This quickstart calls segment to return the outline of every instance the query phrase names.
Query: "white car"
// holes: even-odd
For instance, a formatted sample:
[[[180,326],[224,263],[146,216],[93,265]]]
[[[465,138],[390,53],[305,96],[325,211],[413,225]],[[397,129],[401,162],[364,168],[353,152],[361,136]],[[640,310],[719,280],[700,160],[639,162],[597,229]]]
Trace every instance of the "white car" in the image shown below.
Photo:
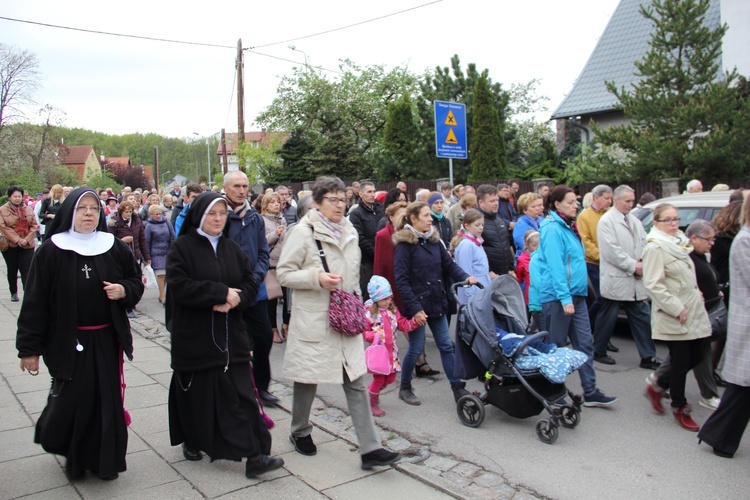
[[[730,196],[733,191],[728,191],[706,192],[680,195],[656,200],[647,204],[644,207],[633,210],[633,215],[640,219],[647,233],[649,232],[653,224],[653,209],[661,203],[669,203],[677,208],[680,220],[679,227],[684,231],[695,219],[701,219],[711,222],[721,209],[728,205]]]

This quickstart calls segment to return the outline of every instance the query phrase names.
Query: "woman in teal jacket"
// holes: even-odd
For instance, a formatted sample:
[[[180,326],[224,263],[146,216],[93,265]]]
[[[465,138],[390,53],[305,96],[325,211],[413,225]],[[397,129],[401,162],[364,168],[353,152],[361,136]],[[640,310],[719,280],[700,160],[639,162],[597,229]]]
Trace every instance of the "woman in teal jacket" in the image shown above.
[[[586,299],[588,287],[584,248],[579,235],[575,221],[577,210],[576,196],[573,190],[566,186],[557,186],[547,198],[547,206],[550,215],[540,224],[540,247],[538,251],[539,283],[539,291],[542,308],[551,341],[563,348],[570,338],[573,348],[587,355],[587,362],[579,369],[584,395],[584,406],[593,407],[610,405],[616,401],[616,397],[606,397],[596,386],[596,377],[593,365],[593,337],[590,327]]]

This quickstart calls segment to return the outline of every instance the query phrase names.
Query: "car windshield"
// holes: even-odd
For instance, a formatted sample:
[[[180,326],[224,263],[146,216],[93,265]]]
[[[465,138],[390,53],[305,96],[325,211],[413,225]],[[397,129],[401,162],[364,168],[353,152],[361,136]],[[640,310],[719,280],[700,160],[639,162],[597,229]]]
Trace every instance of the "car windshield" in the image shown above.
[[[680,219],[679,228],[683,231],[695,220],[700,217],[701,212],[706,212],[706,209],[702,208],[686,207],[678,207],[678,215]],[[650,209],[642,208],[636,213],[633,214],[640,219],[646,232],[648,233],[653,225],[653,211]],[[712,214],[708,221],[712,220],[714,211],[710,209],[709,210]],[[705,214],[704,217],[708,216],[710,214]]]

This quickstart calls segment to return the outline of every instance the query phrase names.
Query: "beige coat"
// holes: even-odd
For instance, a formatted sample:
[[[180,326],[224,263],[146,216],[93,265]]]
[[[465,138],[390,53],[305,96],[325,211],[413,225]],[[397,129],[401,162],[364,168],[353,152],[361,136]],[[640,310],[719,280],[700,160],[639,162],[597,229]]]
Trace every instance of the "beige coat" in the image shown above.
[[[674,341],[692,340],[711,336],[711,328],[700,291],[697,285],[694,265],[688,254],[678,256],[668,248],[669,243],[659,240],[651,239],[646,246],[643,255],[643,282],[652,301],[651,325],[652,329],[652,338],[657,340]],[[679,316],[683,309],[687,310],[687,321],[680,325]]]
[[[641,222],[633,214],[628,214],[626,223],[623,214],[613,207],[601,217],[597,226],[597,235],[600,260],[600,293],[605,299],[620,301],[639,301],[647,299],[647,293],[642,279],[637,278],[634,274],[637,264],[641,259],[646,242],[647,236]]]
[[[319,285],[319,275],[323,268],[313,236],[321,241],[330,271],[343,277],[343,291],[360,294],[359,277],[361,254],[359,249],[357,232],[348,220],[342,219],[344,233],[339,241],[334,240],[332,233],[323,224],[317,211],[313,210],[298,222],[286,238],[277,267],[277,274],[280,284],[293,290],[291,319],[283,367],[283,375],[296,382],[311,384],[343,384],[343,369],[353,381],[366,373],[363,341],[361,337],[346,337],[331,328],[328,319],[330,293]]]

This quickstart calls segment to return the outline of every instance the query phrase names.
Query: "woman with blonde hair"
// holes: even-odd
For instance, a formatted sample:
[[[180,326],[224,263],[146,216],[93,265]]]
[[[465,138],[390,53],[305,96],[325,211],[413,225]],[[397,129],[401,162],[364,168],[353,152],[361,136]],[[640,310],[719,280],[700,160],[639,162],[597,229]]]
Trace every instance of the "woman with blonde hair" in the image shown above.
[[[699,427],[690,416],[691,408],[685,397],[686,374],[703,360],[706,342],[711,333],[711,327],[697,282],[695,266],[689,254],[694,250],[689,240],[679,229],[679,213],[673,205],[662,203],[653,210],[654,225],[648,236],[648,241],[643,254],[643,280],[652,304],[651,322],[653,339],[667,342],[671,363],[669,373],[658,377],[653,384],[649,383],[646,388],[646,396],[656,412],[666,413],[661,401],[668,387],[670,391],[672,412],[678,424],[689,431],[698,431]]]
[[[282,308],[282,328],[283,336],[279,333],[277,315],[278,298],[284,294],[276,276],[276,268],[283,246],[286,233],[286,221],[281,210],[283,201],[280,194],[273,193],[262,196],[260,213],[265,224],[265,233],[269,251],[269,267],[266,279],[268,298],[266,302],[268,314],[273,333],[273,343],[283,343],[288,334],[289,315],[286,308]]]
[[[516,252],[516,258],[519,258],[525,246],[524,240],[525,236],[529,230],[539,231],[541,221],[543,220],[544,202],[543,198],[538,194],[534,192],[529,192],[520,196],[517,203],[518,211],[520,215],[513,229],[513,239]]]
[[[158,204],[153,204],[148,207],[149,218],[145,228],[146,245],[152,261],[152,265],[156,278],[159,291],[159,303],[165,304],[166,297],[165,293],[166,287],[166,257],[169,249],[176,236],[173,228],[168,218],[163,215],[162,207]]]

